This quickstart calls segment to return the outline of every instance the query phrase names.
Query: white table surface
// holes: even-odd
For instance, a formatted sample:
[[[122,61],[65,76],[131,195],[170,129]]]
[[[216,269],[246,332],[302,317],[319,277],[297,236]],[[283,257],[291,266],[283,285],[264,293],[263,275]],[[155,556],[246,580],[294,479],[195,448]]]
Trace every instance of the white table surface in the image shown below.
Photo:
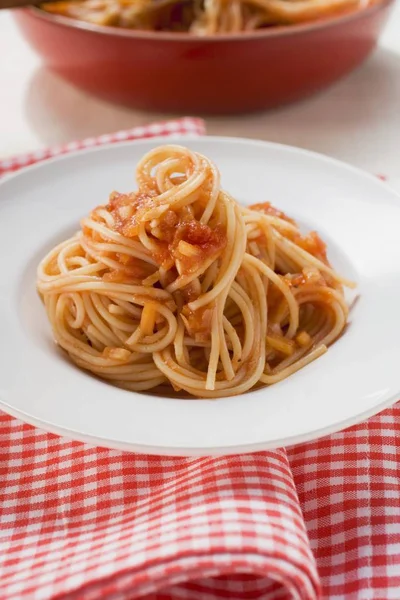
[[[378,48],[371,58],[357,71],[327,90],[310,99],[277,110],[247,116],[207,119],[207,133],[257,138],[300,146],[331,155],[373,172],[387,174],[391,183],[400,189],[400,4],[398,3]],[[20,34],[9,11],[0,11],[0,158],[63,142],[131,127],[159,118],[168,118],[167,114],[141,112],[119,107],[94,98],[75,88],[44,68],[39,59],[30,49]]]

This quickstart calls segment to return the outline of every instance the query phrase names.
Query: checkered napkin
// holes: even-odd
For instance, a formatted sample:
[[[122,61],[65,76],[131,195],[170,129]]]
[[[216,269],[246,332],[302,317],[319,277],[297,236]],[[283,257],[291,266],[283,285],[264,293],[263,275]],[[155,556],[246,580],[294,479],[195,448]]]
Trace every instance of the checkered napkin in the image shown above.
[[[399,404],[361,425],[323,439],[287,449],[224,458],[174,458],[140,455],[99,448],[51,435],[0,412],[0,599],[65,600],[312,600],[319,599],[400,600],[400,408]],[[0,174],[68,151],[115,141],[175,133],[203,134],[204,126],[201,120],[185,118],[75,143],[0,162]]]

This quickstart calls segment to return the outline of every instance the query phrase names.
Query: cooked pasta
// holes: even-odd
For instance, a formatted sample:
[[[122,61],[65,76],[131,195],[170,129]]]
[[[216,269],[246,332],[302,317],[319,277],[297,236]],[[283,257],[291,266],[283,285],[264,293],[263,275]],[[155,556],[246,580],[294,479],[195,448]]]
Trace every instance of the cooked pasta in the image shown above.
[[[269,385],[284,379],[323,354],[345,329],[348,312],[342,287],[355,285],[334,271],[328,262],[325,245],[316,232],[303,235],[294,221],[268,203],[243,207],[220,187],[220,175],[215,165],[206,157],[181,146],[169,145],[151,150],[138,164],[136,172],[138,190],[131,193],[111,193],[107,204],[99,206],[82,220],[80,232],[53,249],[39,264],[37,283],[57,342],[78,366],[118,386],[134,391],[151,390],[166,393],[183,393],[202,398],[215,398],[240,394],[260,385]]]
[[[48,12],[62,15],[95,24],[143,30],[186,31],[201,35],[208,35],[246,31],[250,31],[265,27],[295,24],[333,16],[337,14],[362,8],[377,1],[375,0],[200,0],[85,0],[67,1],[63,0],[43,3],[42,8]]]

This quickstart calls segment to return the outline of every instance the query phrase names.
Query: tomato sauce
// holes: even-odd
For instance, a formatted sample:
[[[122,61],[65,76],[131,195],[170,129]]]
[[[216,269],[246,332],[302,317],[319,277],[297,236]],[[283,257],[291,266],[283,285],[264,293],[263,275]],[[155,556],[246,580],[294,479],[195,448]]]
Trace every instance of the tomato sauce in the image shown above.
[[[158,265],[168,270],[176,266],[178,275],[187,275],[193,273],[205,262],[216,259],[227,244],[225,231],[220,224],[213,227],[201,223],[193,216],[193,212],[184,207],[178,212],[167,210],[156,219],[156,226],[151,226],[152,220],[146,224],[146,231],[152,244],[150,253]],[[113,230],[130,239],[136,238],[144,215],[148,210],[156,208],[154,201],[156,191],[150,188],[143,191],[125,194],[114,192],[110,195],[108,204],[102,208],[112,215],[114,223]],[[106,275],[107,281],[122,281],[127,278],[144,279],[152,273],[148,265],[123,253],[116,253],[111,257],[120,263],[121,268]],[[94,209],[91,216],[96,221],[102,220]],[[95,232],[86,227],[83,234],[94,236]]]
[[[269,202],[263,203],[257,203],[249,206],[250,209],[259,212],[272,216],[279,218],[295,225],[295,221],[289,217],[282,211],[276,208]]]
[[[198,341],[205,341],[209,340],[211,335],[212,321],[214,307],[207,306],[192,312],[186,305],[182,312],[182,317],[185,323],[186,328],[190,336],[194,337]]]
[[[308,284],[311,285],[325,286],[326,282],[324,278],[318,270],[311,270],[303,269],[302,273],[294,274],[288,274],[283,277],[283,281],[290,287],[295,288],[299,288],[304,286]]]
[[[300,247],[326,264],[329,264],[326,252],[326,244],[322,241],[317,232],[313,231],[308,234],[303,236],[296,232],[286,231],[284,235]],[[294,225],[297,223],[283,212],[276,208],[268,202],[255,204],[250,206],[250,209],[270,215],[286,221]]]
[[[304,236],[298,235],[290,236],[290,233],[287,237],[299,246],[310,254],[319,259],[326,264],[329,264],[326,251],[327,249],[326,245],[316,232],[312,230],[308,235]]]
[[[226,236],[222,226],[218,225],[212,229],[207,225],[202,224],[193,218],[192,220],[180,222],[175,230],[174,236],[172,242],[168,247],[168,251],[173,259],[179,261],[181,268],[181,274],[189,274],[195,271],[206,261],[212,258],[216,258],[226,246]],[[180,241],[187,242],[193,249],[193,255],[187,255],[181,250]]]
[[[139,226],[141,218],[144,212],[153,206],[155,192],[150,191],[125,194],[121,194],[117,192],[113,192],[110,197],[106,210],[112,214],[114,221],[114,227],[117,232],[126,237],[132,238],[138,235],[139,231]]]

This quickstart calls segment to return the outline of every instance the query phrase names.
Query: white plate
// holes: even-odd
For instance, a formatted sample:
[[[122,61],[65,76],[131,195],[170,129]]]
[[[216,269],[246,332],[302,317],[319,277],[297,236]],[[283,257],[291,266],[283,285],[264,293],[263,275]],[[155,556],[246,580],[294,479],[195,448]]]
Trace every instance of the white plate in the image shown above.
[[[361,421],[396,400],[400,387],[399,359],[400,355],[400,200],[394,192],[375,178],[334,160],[299,149],[248,140],[209,137],[202,139],[181,139],[181,143],[214,159],[222,174],[222,185],[242,203],[270,201],[308,227],[317,229],[328,242],[329,255],[335,267],[342,273],[358,282],[360,298],[351,314],[351,323],[346,334],[333,345],[325,355],[281,383],[237,397],[217,400],[180,400],[163,398],[120,390],[98,380],[73,366],[54,345],[45,313],[35,289],[35,271],[40,258],[54,245],[76,230],[80,218],[95,206],[106,201],[110,190],[130,191],[135,187],[134,168],[140,157],[152,147],[165,143],[165,139],[142,141],[81,152],[33,167],[2,182],[0,186],[0,366],[0,405],[6,412],[53,432],[107,447],[160,454],[185,455],[232,453],[278,447],[312,439]]]

